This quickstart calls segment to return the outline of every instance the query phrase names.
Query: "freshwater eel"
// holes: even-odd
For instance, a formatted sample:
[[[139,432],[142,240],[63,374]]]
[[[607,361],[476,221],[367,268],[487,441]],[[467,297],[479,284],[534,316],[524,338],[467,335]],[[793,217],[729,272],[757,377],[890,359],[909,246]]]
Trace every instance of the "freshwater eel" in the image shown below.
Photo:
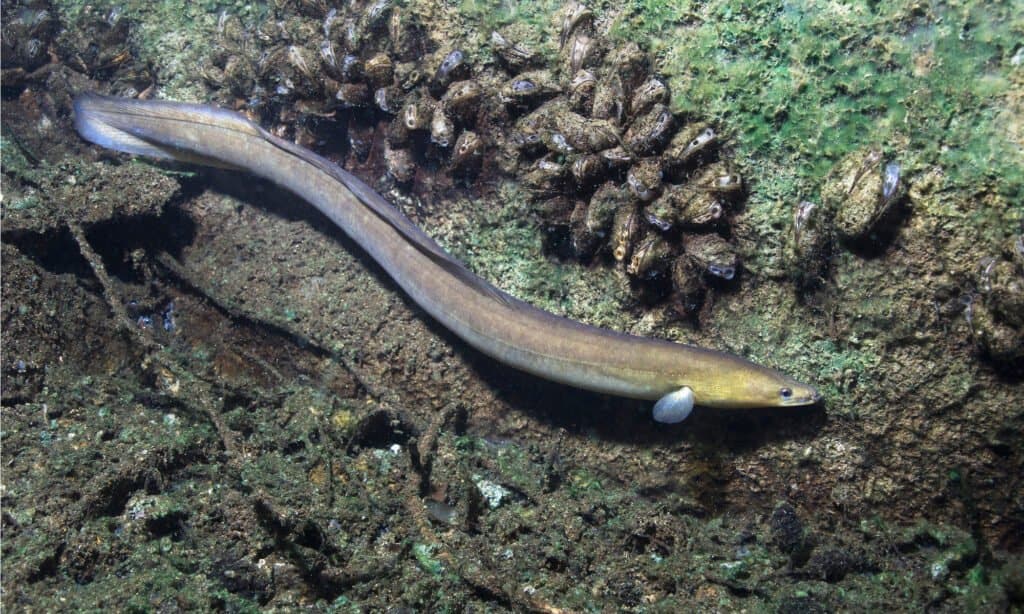
[[[694,404],[717,408],[800,406],[816,403],[821,397],[813,387],[734,355],[688,345],[630,335],[583,324],[540,310],[503,292],[468,270],[380,195],[352,174],[313,152],[275,136],[239,114],[210,106],[165,101],[116,98],[87,93],[75,99],[75,127],[85,140],[121,152],[247,171],[284,187],[315,206],[372,256],[421,308],[471,346],[502,363],[540,377],[576,387],[624,397],[655,400],[654,420],[671,423],[686,419]]]

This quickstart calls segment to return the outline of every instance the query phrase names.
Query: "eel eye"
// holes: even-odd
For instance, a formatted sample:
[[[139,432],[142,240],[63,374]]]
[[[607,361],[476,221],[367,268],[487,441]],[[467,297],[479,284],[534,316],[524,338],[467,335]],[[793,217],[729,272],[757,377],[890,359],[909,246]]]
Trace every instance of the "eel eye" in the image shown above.
[[[784,387],[779,390],[780,397],[784,399],[788,399],[792,397],[793,393],[791,389],[787,387]]]

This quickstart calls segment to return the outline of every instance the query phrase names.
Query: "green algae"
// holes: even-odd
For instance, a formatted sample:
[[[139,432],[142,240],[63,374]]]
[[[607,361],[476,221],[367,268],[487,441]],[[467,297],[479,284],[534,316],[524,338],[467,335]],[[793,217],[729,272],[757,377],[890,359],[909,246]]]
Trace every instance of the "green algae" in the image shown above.
[[[611,30],[625,40],[644,32],[673,88],[673,105],[680,110],[715,119],[733,136],[742,156],[773,160],[795,170],[793,196],[822,178],[833,162],[852,150],[874,143],[895,143],[909,160],[926,159],[942,165],[954,186],[970,190],[983,187],[1019,203],[1024,195],[1024,168],[1019,144],[1007,134],[1005,105],[1014,85],[1012,74],[1021,70],[1011,62],[1024,24],[1012,1],[980,4],[961,2],[924,7],[914,2],[878,3],[741,3],[724,0],[708,2],[629,3]]]
[[[486,34],[492,31],[508,28],[517,35],[522,35],[515,41],[525,44],[549,57],[555,52],[550,37],[543,34],[552,26],[552,15],[565,4],[559,0],[544,0],[540,1],[520,0],[459,0],[457,7],[459,14],[464,17],[468,25]]]
[[[441,562],[434,557],[435,546],[427,544],[422,544],[418,543],[413,545],[413,554],[420,566],[428,573],[432,575],[440,575],[443,571],[443,566]]]
[[[497,198],[505,205],[501,208],[480,210],[471,200],[443,204],[445,214],[443,226],[433,225],[427,229],[441,244],[476,273],[516,297],[528,298],[532,305],[567,317],[582,319],[599,326],[622,327],[622,311],[630,300],[621,294],[622,273],[603,267],[591,267],[572,261],[558,261],[544,255],[542,238],[533,224],[521,214],[527,206],[525,196],[517,186],[504,183]],[[466,234],[466,228],[472,228],[472,232]]]

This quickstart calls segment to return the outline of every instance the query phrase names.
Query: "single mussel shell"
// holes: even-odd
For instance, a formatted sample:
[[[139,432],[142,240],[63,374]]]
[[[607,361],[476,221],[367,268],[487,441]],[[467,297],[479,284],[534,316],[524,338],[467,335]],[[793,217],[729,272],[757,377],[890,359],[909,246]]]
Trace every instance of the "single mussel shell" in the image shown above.
[[[548,157],[537,160],[529,167],[527,171],[520,176],[520,180],[525,187],[537,196],[544,197],[553,197],[563,193],[567,174],[567,170],[564,164]]]
[[[349,54],[342,57],[340,61],[337,65],[337,78],[342,81],[347,82],[352,82],[364,79],[363,63],[356,55]]]
[[[851,153],[838,162],[826,178],[821,190],[823,204],[835,211],[835,226],[838,236],[850,242],[865,239],[873,230],[879,221],[902,195],[901,166],[895,162],[884,163],[881,148],[869,148]]]
[[[1008,241],[1007,249],[1006,250],[1011,260],[1015,265],[1020,273],[1024,275],[1024,232],[1011,237]]]
[[[625,118],[626,102],[624,91],[621,80],[617,73],[613,73],[598,80],[594,90],[591,117],[598,119],[606,119],[620,126]]]
[[[638,87],[631,100],[630,107],[630,112],[634,117],[639,116],[647,112],[656,104],[667,104],[669,101],[669,91],[667,86],[664,81],[656,77],[652,76]]]
[[[385,23],[385,18],[394,5],[394,0],[374,0],[363,12],[360,24],[362,30],[367,31],[381,28]]]
[[[807,264],[813,261],[822,260],[829,238],[830,230],[827,210],[811,201],[801,201],[794,209],[792,228],[792,240],[791,250],[800,264]]]
[[[673,136],[664,153],[663,157],[668,174],[672,177],[677,177],[688,168],[690,168],[706,155],[714,149],[718,142],[718,135],[714,129],[705,123],[696,123],[685,126]]]
[[[474,80],[462,80],[451,84],[440,101],[441,105],[454,120],[467,124],[476,114],[479,110],[479,104],[483,94],[483,90],[479,83]]]
[[[557,95],[560,91],[551,74],[546,71],[533,71],[523,73],[509,80],[500,90],[499,97],[505,104],[516,107],[527,107],[538,103]]]
[[[559,38],[560,48],[565,46],[577,29],[584,29],[592,25],[594,16],[592,11],[584,5],[578,2],[572,2],[565,7]]]
[[[466,130],[461,133],[456,141],[452,151],[452,155],[451,162],[453,170],[465,173],[477,170],[481,164],[483,148],[483,141],[479,135],[472,131]]]
[[[385,146],[384,153],[385,168],[390,176],[400,183],[407,183],[411,181],[415,175],[416,166],[411,153],[408,149],[395,149]]]
[[[587,223],[588,213],[592,205],[585,200],[577,200],[570,219],[570,238],[573,251],[578,258],[587,259],[595,256],[603,241],[603,235],[592,230]]]
[[[628,193],[620,187],[611,182],[604,182],[594,193],[590,199],[585,220],[588,231],[599,237],[607,237],[612,228],[613,223],[617,210],[630,205],[632,201]]]
[[[610,171],[618,171],[629,167],[637,159],[631,153],[621,146],[618,146],[602,150],[599,154]]]
[[[584,188],[591,186],[602,179],[606,171],[604,160],[597,154],[585,154],[577,157],[571,162],[571,172],[576,183],[579,187]]]
[[[492,31],[491,36],[491,46],[499,60],[512,72],[520,72],[535,62],[537,58],[537,54],[530,48],[520,43],[513,43],[496,31]]]
[[[404,104],[405,94],[401,88],[392,85],[392,86],[383,87],[376,90],[374,94],[374,102],[381,111],[393,115],[399,114]]]
[[[341,104],[345,108],[365,107],[370,101],[370,96],[369,89],[365,83],[342,83],[334,96]]]
[[[372,150],[374,136],[372,128],[361,125],[354,121],[349,121],[347,129],[347,133],[350,152],[355,159],[361,163],[367,160]]]
[[[627,171],[626,182],[631,192],[639,199],[646,202],[653,200],[660,194],[663,175],[660,162],[657,158],[646,158],[637,162]]]
[[[313,68],[317,66],[316,59],[316,53],[311,50],[301,46],[295,45],[288,45],[287,56],[289,64],[294,67],[299,74],[306,79],[311,79],[315,78],[317,73]]]
[[[610,51],[607,56],[612,69],[621,79],[625,91],[633,91],[650,75],[648,56],[635,41],[629,41],[624,44]]]
[[[623,262],[630,256],[635,242],[641,231],[641,216],[639,207],[631,202],[617,209],[614,216],[609,244],[611,248],[613,257],[617,262]]]
[[[542,139],[546,147],[552,152],[564,155],[568,155],[572,154],[577,150],[569,143],[564,134],[556,131],[548,130],[542,133]]]
[[[719,161],[703,167],[696,171],[690,182],[721,197],[733,197],[743,194],[743,181],[741,176],[730,169],[726,163]]]
[[[406,129],[410,131],[423,130],[429,129],[430,123],[435,109],[437,105],[432,99],[426,98],[418,98],[420,99],[408,100],[403,107],[399,117]]]
[[[448,116],[441,105],[435,105],[433,113],[430,122],[430,138],[431,142],[441,147],[446,148],[452,144],[455,137],[455,127],[454,123]]]
[[[593,72],[586,70],[578,70],[569,85],[569,108],[573,111],[579,113],[589,112],[592,107],[597,81],[596,77]]]
[[[643,279],[650,279],[660,275],[667,269],[672,253],[671,248],[667,241],[658,233],[648,233],[636,244],[626,268],[628,274]]]
[[[329,75],[336,78],[340,78],[339,66],[333,42],[329,39],[325,39],[320,43],[319,52],[322,64]]]
[[[617,128],[611,123],[605,120],[586,118],[576,113],[564,109],[551,115],[551,121],[556,131],[564,136],[567,143],[575,149],[585,153],[593,153],[610,148],[619,143],[620,137]]]
[[[380,88],[392,84],[394,75],[394,64],[391,58],[385,53],[378,53],[366,60],[363,67],[364,74],[366,79],[373,88]]]
[[[580,31],[575,33],[571,38],[568,45],[564,49],[563,53],[564,57],[564,61],[569,74],[574,74],[584,67],[590,67],[596,64],[600,57],[601,51],[601,47],[597,40],[584,32]]]
[[[448,53],[439,65],[434,74],[431,83],[431,93],[438,96],[442,94],[449,85],[454,82],[465,79],[469,76],[470,68],[466,57],[463,51],[459,49],[455,49]]]
[[[508,145],[517,152],[526,155],[534,155],[544,151],[545,144],[541,133],[517,130],[512,132],[507,141]]]
[[[704,228],[717,224],[725,213],[725,207],[712,193],[697,186],[688,184],[667,185],[661,196],[656,199],[647,206],[647,212],[659,220],[672,226],[678,225],[687,228]]]
[[[624,146],[637,155],[650,155],[661,151],[671,136],[675,126],[675,117],[664,104],[655,104],[649,112],[636,119],[626,132],[624,139]]]
[[[687,236],[684,241],[684,251],[706,274],[719,279],[729,281],[736,277],[739,267],[739,259],[731,245],[723,238],[716,234],[705,234],[699,235]]]
[[[703,305],[706,293],[706,285],[704,281],[704,276],[698,265],[688,255],[684,254],[677,257],[672,265],[671,273],[674,290],[672,304],[676,311],[685,316],[691,317],[699,313]]]
[[[983,298],[997,319],[1024,332],[1024,276],[1019,273],[1015,265],[1007,259],[993,259],[993,263],[983,268],[980,277],[978,286],[983,292]]]

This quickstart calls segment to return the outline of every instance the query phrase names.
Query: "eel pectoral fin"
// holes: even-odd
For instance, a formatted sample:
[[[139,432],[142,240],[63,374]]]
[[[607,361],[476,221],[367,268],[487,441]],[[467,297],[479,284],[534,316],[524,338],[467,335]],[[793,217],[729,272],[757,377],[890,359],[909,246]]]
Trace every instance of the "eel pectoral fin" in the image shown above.
[[[695,398],[694,391],[690,387],[684,386],[678,390],[667,394],[657,401],[653,409],[653,419],[659,423],[674,424],[683,421],[690,415],[694,406]]]

